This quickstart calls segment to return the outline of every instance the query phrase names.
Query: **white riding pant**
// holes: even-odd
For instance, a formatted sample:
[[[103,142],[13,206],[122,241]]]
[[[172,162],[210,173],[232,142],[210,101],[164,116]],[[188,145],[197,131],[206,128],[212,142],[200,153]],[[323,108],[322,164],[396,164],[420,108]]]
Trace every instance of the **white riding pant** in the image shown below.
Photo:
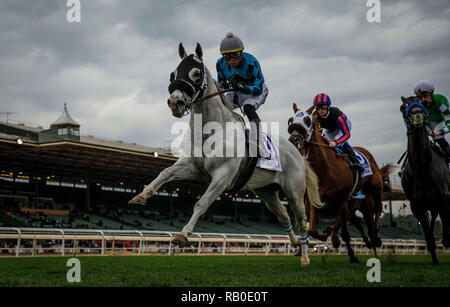
[[[237,93],[233,91],[225,93],[226,98],[232,103],[234,109],[241,107],[248,104],[254,106],[256,110],[257,109],[263,104],[264,104],[266,99],[268,95],[268,88],[265,83],[264,83],[262,87],[262,94],[258,96],[256,96],[251,94],[247,94],[240,92]],[[236,94],[237,96],[238,105],[234,103],[234,98]]]
[[[442,122],[429,122],[429,125],[426,126],[428,131],[433,130],[439,130],[444,128],[445,126],[445,121],[440,121]],[[434,139],[440,139],[444,138],[444,135],[439,135],[434,137],[436,138]]]
[[[322,135],[323,135],[331,142],[333,142],[343,136],[343,134],[341,130],[339,129],[335,129],[337,130],[330,131],[326,129],[322,129]],[[351,121],[348,119],[346,120],[349,131],[350,133],[351,127]],[[344,145],[344,144],[348,142],[348,140],[344,142],[337,145],[340,147]]]

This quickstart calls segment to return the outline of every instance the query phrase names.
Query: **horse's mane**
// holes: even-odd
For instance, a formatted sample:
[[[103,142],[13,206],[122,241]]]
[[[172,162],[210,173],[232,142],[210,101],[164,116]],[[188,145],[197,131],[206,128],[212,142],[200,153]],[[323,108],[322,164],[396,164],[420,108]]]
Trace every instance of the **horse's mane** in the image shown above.
[[[221,98],[223,104],[231,111],[233,110],[233,107],[230,101],[222,94],[220,94],[220,98]],[[217,89],[221,88],[220,87],[219,83],[215,80],[213,80],[215,85],[216,85]]]
[[[233,111],[233,106],[229,100],[222,94],[220,94],[220,96],[221,100],[225,107],[231,111],[234,117],[240,121],[244,124],[245,124],[245,122],[242,116]],[[216,80],[213,80],[218,90],[220,87],[220,86]]]

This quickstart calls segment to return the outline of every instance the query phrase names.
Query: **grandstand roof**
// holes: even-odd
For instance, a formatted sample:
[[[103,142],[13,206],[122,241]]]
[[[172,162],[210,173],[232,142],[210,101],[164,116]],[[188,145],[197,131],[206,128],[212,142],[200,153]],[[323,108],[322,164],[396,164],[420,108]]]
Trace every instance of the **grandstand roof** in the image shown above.
[[[36,132],[36,133],[40,132],[44,130],[44,128],[40,126],[38,127],[36,127],[28,126],[23,123],[19,123],[15,124],[10,122],[6,122],[0,121],[0,124],[6,126],[32,132]]]
[[[141,186],[150,182],[164,169],[173,164],[178,159],[162,154],[156,157],[153,153],[96,144],[65,140],[56,142],[38,144],[26,141],[20,145],[14,140],[0,138],[0,170],[7,172],[22,172],[31,176],[38,176],[42,178],[49,176],[54,176],[67,179],[82,179],[105,184],[117,184],[123,182],[129,186]],[[187,187],[194,189],[200,185],[192,184],[173,183],[174,186]]]

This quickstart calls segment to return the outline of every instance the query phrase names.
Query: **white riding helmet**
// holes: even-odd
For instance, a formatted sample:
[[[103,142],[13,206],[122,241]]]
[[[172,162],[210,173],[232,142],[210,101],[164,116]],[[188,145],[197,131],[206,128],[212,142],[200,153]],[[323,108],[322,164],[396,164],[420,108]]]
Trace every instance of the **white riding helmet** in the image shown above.
[[[434,91],[434,87],[429,80],[420,80],[415,84],[414,89],[414,94],[419,95],[421,91],[422,92],[429,92]]]

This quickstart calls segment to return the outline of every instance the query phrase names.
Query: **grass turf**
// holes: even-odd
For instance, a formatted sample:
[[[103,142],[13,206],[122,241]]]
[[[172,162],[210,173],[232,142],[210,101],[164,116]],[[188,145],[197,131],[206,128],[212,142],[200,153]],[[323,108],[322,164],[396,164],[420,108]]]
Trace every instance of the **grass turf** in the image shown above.
[[[104,286],[197,287],[285,287],[312,286],[316,287],[329,286],[450,286],[450,255],[439,255],[440,265],[436,266],[432,265],[430,256],[420,255],[412,256],[398,255],[391,257],[381,255],[381,283],[369,283],[366,278],[367,271],[371,268],[365,265],[370,256],[359,256],[360,264],[349,264],[347,256],[332,255],[324,256],[311,255],[311,265],[303,269],[300,265],[300,258],[292,256],[141,256],[78,256],[81,264],[81,283],[69,283],[66,278],[67,271],[71,268],[65,265],[70,257],[0,258],[0,287],[35,286]]]

